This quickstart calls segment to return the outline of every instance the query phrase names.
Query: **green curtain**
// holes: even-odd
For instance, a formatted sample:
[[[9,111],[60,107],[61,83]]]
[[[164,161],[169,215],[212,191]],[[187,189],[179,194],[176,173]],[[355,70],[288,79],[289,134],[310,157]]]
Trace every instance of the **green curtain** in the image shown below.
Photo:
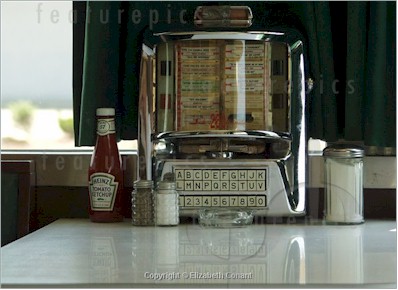
[[[137,31],[131,33],[127,24],[127,16],[118,13],[125,8],[123,3],[115,2],[89,2],[87,6],[85,12],[78,15],[77,23],[84,22],[79,29],[84,30],[83,36],[79,40],[84,43],[83,50],[81,83],[81,87],[74,96],[75,142],[77,146],[94,145],[96,129],[95,110],[99,107],[114,107],[116,111],[116,128],[118,135],[118,139],[136,139],[137,116],[137,105],[136,98],[138,94],[139,60],[140,50],[138,31],[142,28],[138,25]],[[75,49],[75,57],[80,54]],[[132,37],[125,37],[130,33]],[[78,83],[79,79],[74,82]]]
[[[342,139],[349,141],[361,141],[370,146],[395,147],[396,133],[396,88],[395,29],[396,25],[395,2],[304,2],[296,1],[271,2],[232,2],[236,5],[247,5],[252,8],[254,16],[253,30],[280,30],[287,31],[294,29],[302,34],[306,49],[306,69],[308,76],[314,80],[314,89],[308,94],[309,136],[331,142]],[[116,122],[119,139],[131,140],[137,138],[137,109],[140,54],[142,42],[152,42],[152,32],[178,29],[193,30],[192,17],[196,7],[210,2],[161,2],[157,1],[145,2],[102,1],[100,2],[75,2],[74,6],[78,11],[74,27],[74,109],[76,146],[93,146],[95,138],[95,108],[102,106],[112,106],[116,108],[117,116]],[[227,5],[230,1],[217,3]]]
[[[383,147],[396,147],[396,45],[396,2],[348,2],[346,8],[347,17],[346,36],[346,59],[341,57],[336,60],[344,64],[345,73],[345,88],[339,95],[345,102],[341,104],[344,109],[343,115],[344,123],[340,132],[340,137],[346,140],[363,141],[365,145]]]
[[[141,1],[133,2],[115,1],[81,2],[75,1],[74,6],[74,94],[73,98],[74,114],[75,146],[93,146],[95,142],[96,127],[95,110],[99,107],[114,107],[116,111],[116,129],[119,140],[132,140],[137,138],[139,78],[141,47],[142,43],[150,41],[154,38],[152,34],[155,28],[161,28],[165,31],[190,23],[185,23],[184,17],[192,17],[195,7],[200,3],[190,2],[147,2]]]
[[[370,2],[369,33],[367,46],[366,81],[364,86],[366,90],[364,101],[364,106],[365,112],[363,115],[365,119],[363,130],[365,130],[363,137],[366,144],[384,147],[395,147],[396,135],[396,32],[396,2],[382,3]],[[348,99],[348,105],[351,105]]]

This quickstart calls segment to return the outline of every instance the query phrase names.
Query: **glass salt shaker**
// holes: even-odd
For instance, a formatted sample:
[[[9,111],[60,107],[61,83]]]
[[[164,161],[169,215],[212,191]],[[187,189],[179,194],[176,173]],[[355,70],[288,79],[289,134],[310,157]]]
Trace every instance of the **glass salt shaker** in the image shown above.
[[[179,224],[179,206],[178,202],[179,198],[178,192],[176,191],[176,187],[175,182],[167,181],[159,181],[158,185],[156,197],[156,225],[163,226],[171,226]]]
[[[325,219],[327,223],[356,224],[364,222],[363,213],[363,162],[364,150],[359,146],[343,144],[335,144],[324,149],[323,154],[324,158],[325,180]]]
[[[155,225],[155,203],[153,187],[153,180],[139,180],[134,182],[134,189],[132,193],[132,224],[138,226],[150,226]]]

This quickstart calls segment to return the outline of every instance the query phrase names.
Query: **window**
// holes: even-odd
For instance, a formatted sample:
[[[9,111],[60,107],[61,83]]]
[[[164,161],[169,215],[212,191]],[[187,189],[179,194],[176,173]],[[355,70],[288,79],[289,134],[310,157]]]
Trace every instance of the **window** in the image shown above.
[[[73,10],[72,1],[2,1],[1,14],[1,47],[1,148],[10,150],[23,149],[27,150],[36,149],[74,149],[73,126],[72,93],[72,68]],[[133,149],[132,141],[123,141],[118,148]]]
[[[1,117],[2,149],[60,149],[73,148],[74,144],[73,136],[72,103],[72,23],[68,18],[68,13],[72,8],[72,2],[49,2],[8,1],[2,2],[1,69],[2,95]]]

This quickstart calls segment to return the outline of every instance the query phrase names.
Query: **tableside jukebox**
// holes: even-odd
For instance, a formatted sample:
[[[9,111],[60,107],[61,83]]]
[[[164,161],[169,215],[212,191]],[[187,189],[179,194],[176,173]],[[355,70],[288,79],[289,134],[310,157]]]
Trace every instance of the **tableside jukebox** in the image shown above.
[[[284,32],[252,31],[248,29],[252,20],[251,10],[247,7],[210,7],[200,6],[195,13],[195,23],[198,27],[196,31],[182,32],[166,32],[157,34],[158,42],[154,47],[143,46],[140,83],[138,151],[139,157],[138,174],[140,179],[151,179],[156,183],[162,180],[174,180],[179,194],[180,216],[194,216],[202,208],[223,207],[253,209],[256,215],[269,216],[286,216],[303,215],[305,211],[305,193],[307,154],[304,57],[303,40]],[[229,29],[213,29],[226,24]]]

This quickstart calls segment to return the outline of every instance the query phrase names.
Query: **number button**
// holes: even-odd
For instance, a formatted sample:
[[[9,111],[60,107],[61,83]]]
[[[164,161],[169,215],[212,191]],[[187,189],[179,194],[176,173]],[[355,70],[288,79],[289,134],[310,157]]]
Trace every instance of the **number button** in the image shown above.
[[[185,206],[188,207],[192,207],[194,204],[193,196],[185,196]]]
[[[220,198],[221,206],[229,206],[229,197],[227,196],[223,196]]]
[[[256,196],[256,199],[257,207],[262,207],[266,206],[266,196]]]
[[[209,196],[203,196],[202,198],[202,202],[203,206],[205,206],[210,207],[211,205],[211,200]]]
[[[184,206],[184,196],[179,196],[179,206]]]
[[[254,196],[248,196],[248,206],[253,207],[257,206],[256,205],[256,197]]]
[[[238,197],[236,196],[231,196],[229,200],[229,205],[232,206],[239,206],[238,199]]]
[[[211,206],[215,207],[219,207],[221,205],[220,202],[220,197],[218,196],[212,196],[211,199]]]
[[[197,207],[201,207],[202,205],[202,198],[201,196],[198,196],[194,197],[194,206]]]
[[[247,196],[242,196],[240,197],[239,198],[239,206],[247,206]]]

